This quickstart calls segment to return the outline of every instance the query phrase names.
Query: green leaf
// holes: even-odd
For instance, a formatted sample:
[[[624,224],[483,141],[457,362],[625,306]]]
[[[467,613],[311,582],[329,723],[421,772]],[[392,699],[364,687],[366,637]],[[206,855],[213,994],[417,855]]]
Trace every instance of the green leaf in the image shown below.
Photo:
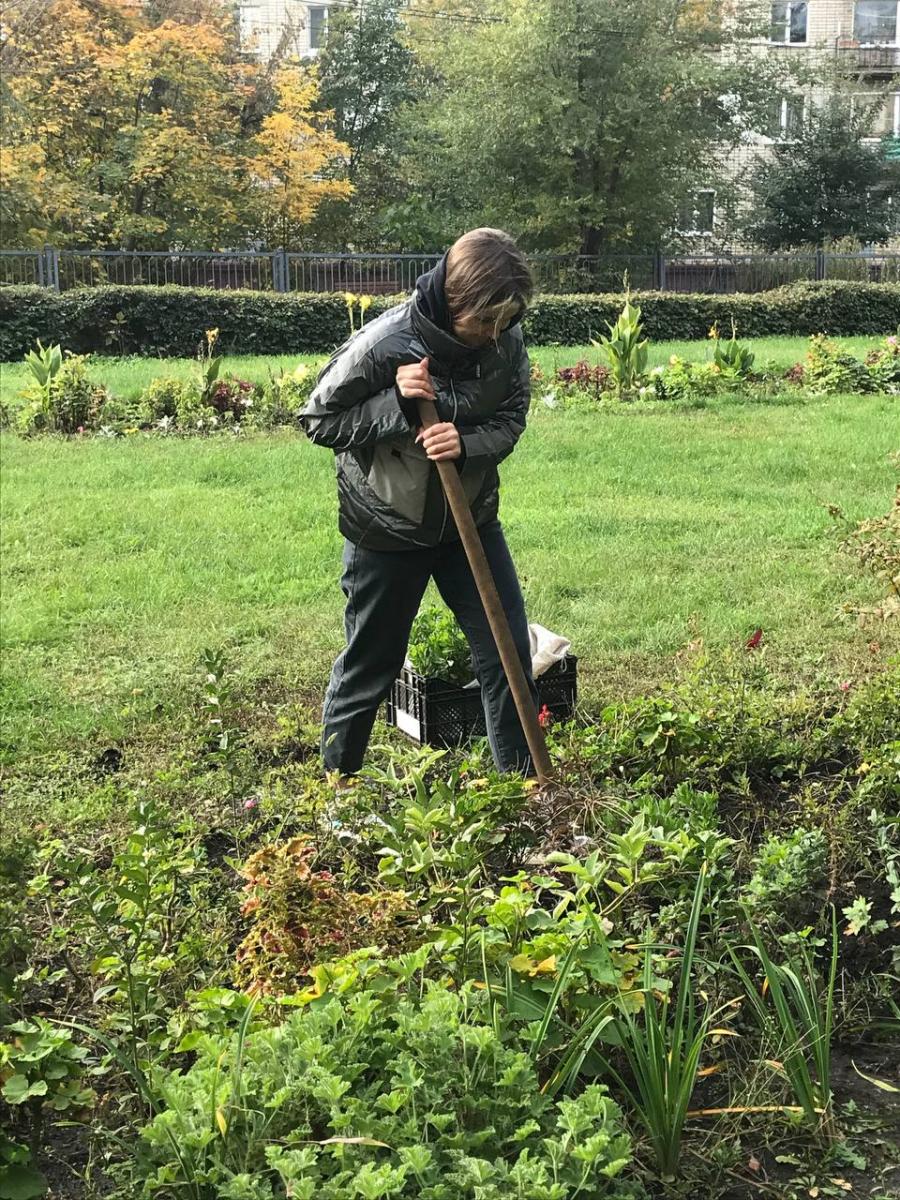
[[[33,1167],[20,1164],[10,1164],[5,1166],[0,1166],[0,1200],[31,1200],[46,1195],[49,1185],[44,1175]]]
[[[2,1095],[11,1104],[20,1104],[34,1097],[46,1095],[48,1086],[46,1080],[39,1080],[30,1085],[26,1076],[19,1074],[14,1074],[5,1083],[2,1090]]]

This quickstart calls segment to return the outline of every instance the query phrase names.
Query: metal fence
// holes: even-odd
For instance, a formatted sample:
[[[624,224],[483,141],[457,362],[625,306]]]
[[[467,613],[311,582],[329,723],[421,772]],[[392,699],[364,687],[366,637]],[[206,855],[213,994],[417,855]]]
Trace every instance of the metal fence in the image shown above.
[[[411,291],[418,276],[438,263],[439,254],[346,254],[266,252],[71,250],[46,246],[40,250],[10,249],[0,251],[0,285],[31,284],[62,290],[107,284],[156,286],[171,285],[229,290],[238,288],[279,292],[348,292],[391,295]],[[885,282],[900,282],[900,254],[884,252],[776,254],[721,253],[702,255],[656,253],[595,256],[535,255],[530,258],[538,292],[556,294],[618,292],[627,284],[633,288],[706,293],[761,292],[794,281],[831,279]]]

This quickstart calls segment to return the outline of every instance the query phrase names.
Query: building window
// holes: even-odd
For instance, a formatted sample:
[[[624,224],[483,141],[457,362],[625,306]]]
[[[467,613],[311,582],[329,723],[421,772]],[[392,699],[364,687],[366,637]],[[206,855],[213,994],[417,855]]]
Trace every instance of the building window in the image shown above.
[[[877,97],[870,93],[858,93],[852,97],[854,108],[858,105],[870,113],[870,120],[867,132],[867,138],[900,137],[900,93],[890,94],[873,108],[873,101],[877,101]]]
[[[243,47],[254,46],[260,32],[260,7],[255,5],[251,6],[241,5],[239,9],[239,34],[240,42]]]
[[[770,125],[768,131],[769,136],[777,140],[789,140],[797,137],[801,133],[805,112],[805,102],[803,97],[797,96],[785,96],[774,100],[772,107]]]
[[[807,40],[807,15],[808,5],[806,0],[773,0],[771,11],[771,21],[770,42],[777,43],[804,44]]]
[[[693,234],[704,234],[713,232],[715,192],[710,189],[704,189],[688,197],[681,206],[678,215],[677,224],[679,232]]]
[[[898,44],[898,0],[857,0],[854,12],[854,39],[862,45],[871,45]]]
[[[327,6],[308,6],[309,45],[311,50],[319,50],[324,46],[327,32]]]

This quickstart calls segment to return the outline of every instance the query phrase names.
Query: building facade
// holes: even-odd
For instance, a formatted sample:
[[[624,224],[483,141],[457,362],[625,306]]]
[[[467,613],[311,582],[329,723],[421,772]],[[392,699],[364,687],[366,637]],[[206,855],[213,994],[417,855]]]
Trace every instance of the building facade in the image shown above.
[[[834,80],[873,111],[867,140],[900,139],[900,0],[771,0],[768,35],[753,45],[752,53],[776,56],[811,71],[818,82],[773,96],[767,128],[754,133],[729,157],[728,174],[739,185],[767,148],[790,141],[812,106],[825,99]],[[717,234],[734,244],[719,197],[713,189],[703,189],[687,199],[679,216],[679,232],[707,242]]]
[[[277,53],[303,58],[314,56],[323,45],[327,30],[328,5],[302,3],[297,0],[254,0],[237,5],[241,43],[245,51],[266,61]]]

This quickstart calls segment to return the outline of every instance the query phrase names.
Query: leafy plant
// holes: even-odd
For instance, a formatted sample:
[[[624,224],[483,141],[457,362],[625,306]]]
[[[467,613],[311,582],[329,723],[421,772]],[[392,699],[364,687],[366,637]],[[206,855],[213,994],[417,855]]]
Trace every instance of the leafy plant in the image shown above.
[[[198,897],[192,897],[189,883],[199,861],[196,849],[175,842],[170,820],[156,803],[142,799],[129,814],[131,832],[106,869],[99,869],[86,852],[67,856],[58,842],[44,848],[45,872],[31,880],[31,894],[52,898],[57,936],[70,942],[88,962],[88,973],[98,981],[92,992],[92,1002],[105,1016],[105,1030],[115,1036],[121,1064],[136,1079],[142,1079],[165,1037],[167,998],[166,978],[191,951],[181,943]]]
[[[0,1129],[0,1200],[35,1200],[46,1195],[49,1185],[45,1176],[31,1164],[32,1155],[28,1148],[11,1139]]]
[[[84,1108],[95,1097],[92,1089],[83,1086],[82,1079],[86,1068],[87,1050],[75,1044],[69,1031],[54,1025],[41,1017],[12,1023],[4,1032],[8,1040],[0,1041],[0,1094],[11,1107],[24,1106],[30,1113],[32,1129],[32,1148],[40,1145],[44,1111],[48,1109],[61,1114]]]
[[[755,853],[750,877],[743,890],[743,900],[756,911],[765,911],[779,914],[783,919],[790,920],[798,904],[809,904],[816,891],[823,889],[826,881],[828,861],[828,845],[826,835],[820,830],[800,827],[785,837],[772,834],[764,840]]]
[[[317,848],[309,841],[299,837],[255,851],[241,869],[246,897],[240,912],[253,923],[237,952],[236,973],[239,984],[255,995],[295,989],[315,964],[346,956],[349,952],[369,946],[395,952],[407,947],[415,928],[415,914],[404,891],[377,889],[363,894],[349,889],[326,870],[314,868]]]
[[[631,303],[630,295],[627,291],[625,304],[615,324],[607,323],[610,333],[599,341],[592,340],[609,367],[614,391],[620,396],[633,392],[646,370],[649,340],[643,337],[643,326],[640,307]]]
[[[469,644],[452,613],[440,607],[432,606],[418,614],[413,624],[408,650],[408,657],[415,670],[425,677],[436,677],[452,683],[465,684],[471,681],[474,674]]]
[[[559,368],[556,372],[554,379],[556,386],[554,396],[562,396],[568,407],[572,407],[572,402],[582,401],[592,406],[600,403],[608,392],[611,373],[609,368],[602,365],[592,365],[581,359],[575,366]]]
[[[256,1030],[252,1038],[208,1039],[199,1047],[197,1063],[185,1074],[170,1074],[163,1083],[167,1106],[144,1131],[134,1179],[143,1196],[264,1198],[427,1197],[431,1200],[516,1200],[523,1195],[564,1200],[575,1197],[624,1198],[635,1190],[616,1182],[630,1162],[631,1148],[618,1108],[601,1085],[592,1085],[579,1096],[555,1102],[543,1094],[527,1055],[490,1022],[484,998],[466,986],[459,995],[433,983],[423,983],[421,996],[398,997],[389,992],[359,991],[294,1013],[281,1025]]]

